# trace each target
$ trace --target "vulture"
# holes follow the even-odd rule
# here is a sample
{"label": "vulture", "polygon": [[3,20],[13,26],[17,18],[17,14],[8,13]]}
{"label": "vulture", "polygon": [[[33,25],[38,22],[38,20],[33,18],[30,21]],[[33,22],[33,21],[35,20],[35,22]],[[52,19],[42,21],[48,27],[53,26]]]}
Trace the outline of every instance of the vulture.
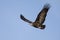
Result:
{"label": "vulture", "polygon": [[27,19],[21,14],[20,17],[22,20],[28,23],[32,26],[36,28],[43,29],[45,29],[46,25],[43,24],[46,18],[48,10],[50,9],[50,4],[45,4],[42,9],[37,16],[35,21],[33,22]]}

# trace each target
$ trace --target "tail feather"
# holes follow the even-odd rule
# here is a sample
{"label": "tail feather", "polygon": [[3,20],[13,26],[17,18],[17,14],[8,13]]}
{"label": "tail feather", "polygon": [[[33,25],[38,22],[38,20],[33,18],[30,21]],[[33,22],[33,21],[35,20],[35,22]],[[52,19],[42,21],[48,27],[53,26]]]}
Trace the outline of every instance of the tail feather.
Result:
{"label": "tail feather", "polygon": [[45,29],[46,26],[44,25],[42,25],[38,28],[43,29]]}
{"label": "tail feather", "polygon": [[42,25],[41,29],[45,29],[46,26],[44,25]]}

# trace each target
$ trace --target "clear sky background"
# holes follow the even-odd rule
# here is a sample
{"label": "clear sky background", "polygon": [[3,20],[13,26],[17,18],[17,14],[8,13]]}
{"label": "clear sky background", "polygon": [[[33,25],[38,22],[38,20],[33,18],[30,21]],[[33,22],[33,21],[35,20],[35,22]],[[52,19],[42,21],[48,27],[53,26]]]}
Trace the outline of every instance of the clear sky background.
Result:
{"label": "clear sky background", "polygon": [[[60,40],[60,0],[0,0],[0,40]],[[51,6],[50,10],[48,12],[45,23],[43,24],[46,24],[46,28],[43,30],[35,28],[31,26],[27,23],[21,20],[20,18],[20,14],[22,14],[28,19],[32,21],[34,21],[36,18],[38,14],[41,10],[43,8],[44,4],[47,4],[45,3],[49,3]]]}

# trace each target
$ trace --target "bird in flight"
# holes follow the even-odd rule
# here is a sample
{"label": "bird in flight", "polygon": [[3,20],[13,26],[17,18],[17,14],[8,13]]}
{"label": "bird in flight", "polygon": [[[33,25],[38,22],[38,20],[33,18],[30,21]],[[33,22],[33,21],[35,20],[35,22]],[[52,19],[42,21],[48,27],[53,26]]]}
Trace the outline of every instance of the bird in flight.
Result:
{"label": "bird in flight", "polygon": [[33,27],[41,29],[45,29],[46,25],[43,24],[46,18],[48,10],[50,9],[50,5],[49,4],[45,4],[43,7],[43,8],[39,13],[37,16],[36,20],[33,22],[27,19],[21,14],[20,17],[23,21],[27,22],[33,26]]}

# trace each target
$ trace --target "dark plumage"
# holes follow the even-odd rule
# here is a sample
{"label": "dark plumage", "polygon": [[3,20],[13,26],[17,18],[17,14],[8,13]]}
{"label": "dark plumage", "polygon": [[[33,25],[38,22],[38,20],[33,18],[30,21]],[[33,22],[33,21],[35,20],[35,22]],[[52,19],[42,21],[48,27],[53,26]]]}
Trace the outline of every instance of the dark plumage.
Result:
{"label": "dark plumage", "polygon": [[50,7],[50,5],[49,4],[45,4],[43,8],[39,13],[35,21],[33,22],[32,22],[27,19],[26,19],[21,13],[20,18],[26,22],[30,23],[33,27],[43,29],[45,28],[45,25],[43,25],[44,22],[48,11]]}

